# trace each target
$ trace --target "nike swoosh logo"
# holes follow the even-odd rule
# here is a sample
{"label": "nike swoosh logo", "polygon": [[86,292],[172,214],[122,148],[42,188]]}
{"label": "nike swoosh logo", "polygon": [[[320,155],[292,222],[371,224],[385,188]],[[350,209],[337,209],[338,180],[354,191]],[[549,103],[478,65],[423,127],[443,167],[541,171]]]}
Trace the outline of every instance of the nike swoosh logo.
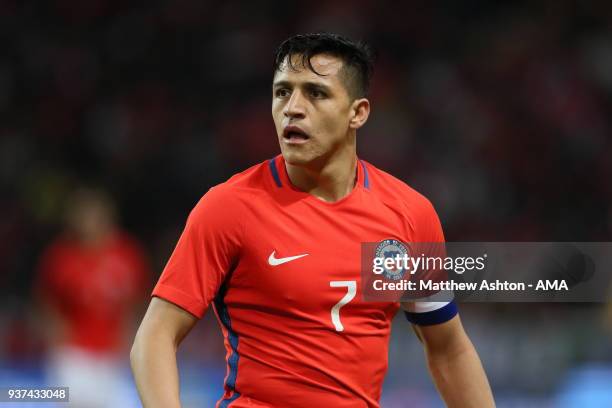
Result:
{"label": "nike swoosh logo", "polygon": [[310,255],[308,254],[304,254],[293,256],[281,258],[276,258],[275,255],[275,249],[270,255],[268,259],[268,263],[272,266],[277,266],[294,260]]}

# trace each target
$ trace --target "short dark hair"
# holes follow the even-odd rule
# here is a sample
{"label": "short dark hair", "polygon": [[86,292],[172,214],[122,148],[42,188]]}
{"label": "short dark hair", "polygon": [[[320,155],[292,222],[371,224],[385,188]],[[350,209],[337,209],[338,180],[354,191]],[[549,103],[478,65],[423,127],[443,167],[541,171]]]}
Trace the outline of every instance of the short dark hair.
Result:
{"label": "short dark hair", "polygon": [[306,67],[315,73],[320,75],[312,66],[311,61],[312,57],[319,54],[328,54],[343,60],[344,66],[346,83],[349,94],[354,98],[366,97],[373,70],[374,54],[370,46],[363,42],[355,42],[339,35],[330,33],[312,33],[295,35],[282,42],[276,51],[274,62],[274,73],[278,72],[286,57],[290,69],[295,69],[290,57],[297,54],[302,56],[302,66]]}

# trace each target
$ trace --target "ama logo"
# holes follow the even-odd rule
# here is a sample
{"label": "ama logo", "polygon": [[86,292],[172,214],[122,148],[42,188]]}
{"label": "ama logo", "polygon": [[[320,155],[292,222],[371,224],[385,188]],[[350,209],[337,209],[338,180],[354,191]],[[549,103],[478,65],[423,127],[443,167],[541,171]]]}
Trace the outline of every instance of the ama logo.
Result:
{"label": "ama logo", "polygon": [[[387,279],[394,280],[401,280],[406,272],[406,270],[403,259],[408,255],[408,251],[405,245],[398,240],[394,239],[386,239],[378,244],[375,255],[377,259],[382,259],[381,263],[383,268],[383,274]],[[403,261],[398,262],[400,259]]]}

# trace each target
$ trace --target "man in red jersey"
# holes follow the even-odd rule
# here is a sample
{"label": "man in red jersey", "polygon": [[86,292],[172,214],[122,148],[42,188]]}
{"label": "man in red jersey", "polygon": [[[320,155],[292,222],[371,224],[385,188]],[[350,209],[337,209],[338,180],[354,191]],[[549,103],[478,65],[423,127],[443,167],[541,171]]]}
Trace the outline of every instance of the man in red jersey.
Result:
{"label": "man in red jersey", "polygon": [[[272,111],[282,154],[247,170],[208,191],[190,214],[184,231],[153,293],[154,297],[137,334],[131,354],[132,367],[144,407],[180,407],[178,377],[175,353],[180,342],[212,303],[225,338],[228,365],[224,393],[216,407],[378,407],[386,368],[391,321],[401,305],[396,302],[367,302],[355,295],[363,290],[360,274],[361,242],[380,242],[390,237],[405,242],[440,242],[444,240],[438,217],[427,199],[395,178],[356,157],[356,132],[367,120],[371,107],[365,96],[373,65],[367,47],[333,34],[296,35],[282,43],[276,54],[272,94]],[[415,302],[402,305],[425,348],[432,376],[445,402],[452,407],[494,407],[494,401],[478,356],[463,329],[453,302]]]}
{"label": "man in red jersey", "polygon": [[49,352],[48,377],[49,385],[69,386],[71,403],[78,407],[105,407],[126,405],[126,400],[122,395],[123,385],[124,357],[127,353],[128,335],[134,322],[137,307],[142,301],[142,291],[149,286],[147,262],[139,244],[119,228],[115,221],[113,207],[110,199],[103,191],[91,189],[79,189],[69,197],[66,214],[67,228],[47,249],[41,257],[36,293],[44,313],[42,324],[48,341]]}

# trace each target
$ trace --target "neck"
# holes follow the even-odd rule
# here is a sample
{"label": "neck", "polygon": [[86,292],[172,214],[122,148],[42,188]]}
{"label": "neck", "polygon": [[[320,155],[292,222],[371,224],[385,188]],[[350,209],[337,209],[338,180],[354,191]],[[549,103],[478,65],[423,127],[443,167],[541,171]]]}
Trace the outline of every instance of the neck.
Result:
{"label": "neck", "polygon": [[355,185],[357,177],[356,166],[357,159],[355,150],[354,149],[338,157],[331,159],[323,159],[321,163],[305,166],[293,165],[285,162],[287,173],[292,184],[299,189],[312,195],[325,202],[334,202],[339,200],[350,194]]}

